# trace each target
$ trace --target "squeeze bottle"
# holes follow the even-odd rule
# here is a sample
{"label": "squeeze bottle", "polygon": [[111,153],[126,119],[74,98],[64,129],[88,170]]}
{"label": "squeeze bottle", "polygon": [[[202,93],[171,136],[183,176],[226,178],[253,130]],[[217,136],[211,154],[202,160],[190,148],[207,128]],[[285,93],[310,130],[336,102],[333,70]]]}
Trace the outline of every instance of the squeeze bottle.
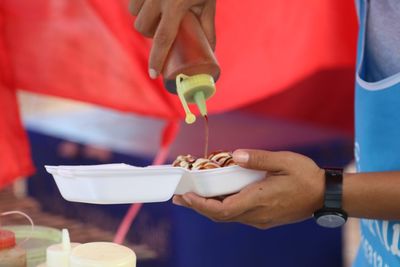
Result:
{"label": "squeeze bottle", "polygon": [[46,263],[42,263],[36,267],[68,267],[70,266],[69,261],[69,259],[72,249],[80,245],[80,243],[71,243],[69,233],[67,229],[63,229],[62,232],[62,243],[49,246],[46,251]]}
{"label": "squeeze bottle", "polygon": [[206,100],[215,94],[215,83],[219,77],[220,73],[220,68],[213,52],[204,33],[199,21],[194,13],[188,12],[183,19],[176,37],[167,57],[162,73],[164,81],[164,85],[168,91],[178,95],[186,114],[185,122],[189,123],[193,123],[196,118],[188,107],[188,103],[196,103],[202,116],[207,116]]}

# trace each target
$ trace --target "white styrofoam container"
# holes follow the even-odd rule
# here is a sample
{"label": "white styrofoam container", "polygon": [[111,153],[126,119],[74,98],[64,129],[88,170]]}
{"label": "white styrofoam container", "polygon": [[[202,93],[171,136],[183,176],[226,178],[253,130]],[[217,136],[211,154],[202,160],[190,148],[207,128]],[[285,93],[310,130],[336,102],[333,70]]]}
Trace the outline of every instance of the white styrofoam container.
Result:
{"label": "white styrofoam container", "polygon": [[225,195],[235,193],[239,191],[248,185],[264,178],[266,175],[266,171],[261,171],[246,169],[239,166],[230,166],[228,167],[204,170],[185,171],[185,172],[179,184],[176,189],[175,194],[180,195],[189,192],[193,192],[204,197],[212,197]]}
{"label": "white styrofoam container", "polygon": [[106,164],[102,165],[76,166],[45,166],[47,171],[52,174],[63,198],[69,201],[98,204],[117,204],[138,203],[161,202],[169,200],[175,194],[183,194],[187,192],[193,192],[204,197],[214,197],[234,193],[239,191],[246,186],[265,177],[266,172],[246,169],[236,166],[205,170],[189,171],[181,168],[164,165],[144,167],[136,167],[125,164]]}

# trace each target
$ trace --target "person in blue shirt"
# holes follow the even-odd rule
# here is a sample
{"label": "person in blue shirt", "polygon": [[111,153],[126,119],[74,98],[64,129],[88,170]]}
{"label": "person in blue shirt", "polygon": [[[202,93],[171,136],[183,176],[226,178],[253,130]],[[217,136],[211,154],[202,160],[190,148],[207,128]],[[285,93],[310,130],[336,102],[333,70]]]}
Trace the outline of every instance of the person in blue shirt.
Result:
{"label": "person in blue shirt", "polygon": [[[193,193],[173,197],[174,204],[191,208],[215,221],[222,222],[238,222],[263,229],[304,220],[314,216],[321,225],[337,226],[344,222],[346,215],[361,218],[361,246],[353,266],[368,266],[387,267],[400,266],[400,0],[356,0],[360,26],[356,74],[355,135],[355,156],[358,174],[339,174],[340,179],[335,178],[335,173],[321,168],[312,160],[302,155],[290,152],[277,152],[241,149],[234,152],[234,160],[243,167],[268,171],[268,177],[221,201],[199,197]],[[212,47],[215,47],[215,31],[214,27],[215,7],[215,0],[131,0],[131,13],[137,17],[135,24],[136,29],[146,36],[154,37],[149,60],[149,74],[151,78],[157,78],[176,35],[182,17],[190,10],[198,14],[204,31]]]}

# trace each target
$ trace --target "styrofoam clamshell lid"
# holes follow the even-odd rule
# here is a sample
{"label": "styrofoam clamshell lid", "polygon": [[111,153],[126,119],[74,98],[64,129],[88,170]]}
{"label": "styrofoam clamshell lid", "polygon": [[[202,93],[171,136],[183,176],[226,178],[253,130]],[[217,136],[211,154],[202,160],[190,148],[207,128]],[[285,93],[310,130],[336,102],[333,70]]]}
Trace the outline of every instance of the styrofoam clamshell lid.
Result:
{"label": "styrofoam clamshell lid", "polygon": [[169,200],[175,194],[183,194],[187,192],[194,192],[203,197],[211,197],[229,194],[237,192],[249,184],[257,181],[265,177],[265,172],[245,169],[238,166],[233,166],[215,169],[191,171],[169,165],[163,165],[143,167],[137,167],[125,164],[104,164],[102,165],[58,166],[45,166],[46,170],[53,176],[63,198],[69,201],[86,203],[101,204],[117,204],[140,203],[161,202]]}

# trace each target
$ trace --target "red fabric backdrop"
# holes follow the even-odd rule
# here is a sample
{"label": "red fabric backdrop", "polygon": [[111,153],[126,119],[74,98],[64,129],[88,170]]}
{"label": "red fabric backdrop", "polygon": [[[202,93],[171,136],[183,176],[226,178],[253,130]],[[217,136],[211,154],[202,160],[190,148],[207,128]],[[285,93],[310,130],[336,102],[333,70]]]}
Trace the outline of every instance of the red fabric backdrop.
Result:
{"label": "red fabric backdrop", "polygon": [[[129,112],[172,120],[181,118],[183,113],[177,98],[169,94],[163,89],[160,81],[151,81],[147,75],[147,60],[150,43],[133,30],[133,20],[127,10],[127,0],[1,0],[0,4],[2,25],[0,39],[4,44],[0,49],[2,84],[1,100],[3,111],[0,120],[0,159],[5,159],[1,162],[0,175],[0,186],[10,181],[12,176],[26,174],[30,167],[26,141],[17,119],[15,88],[89,102]],[[217,94],[208,103],[209,112],[220,112],[245,106],[258,101],[259,104],[249,109],[258,113],[281,116],[296,117],[299,109],[304,111],[299,119],[312,122],[325,123],[339,108],[333,104],[321,111],[321,105],[309,104],[314,102],[314,91],[323,98],[341,99],[344,95],[351,97],[340,102],[347,110],[352,108],[351,88],[352,83],[347,74],[345,83],[341,82],[340,72],[334,76],[329,87],[324,87],[317,83],[307,86],[307,98],[301,93],[275,101],[268,101],[288,91],[295,85],[313,76],[321,70],[352,69],[355,61],[356,17],[352,1],[332,1],[309,0],[303,1],[281,0],[267,0],[250,3],[234,0],[217,1],[217,33],[218,41],[216,53],[221,65],[222,75],[217,85]],[[5,169],[12,164],[16,165],[16,172],[9,173]],[[350,122],[334,124],[335,127],[349,128]],[[3,73],[8,73],[14,82],[6,82]],[[318,118],[306,115],[319,112]],[[11,151],[18,154],[17,158],[10,156]],[[284,103],[285,111],[278,112],[283,107],[280,103]]]}

